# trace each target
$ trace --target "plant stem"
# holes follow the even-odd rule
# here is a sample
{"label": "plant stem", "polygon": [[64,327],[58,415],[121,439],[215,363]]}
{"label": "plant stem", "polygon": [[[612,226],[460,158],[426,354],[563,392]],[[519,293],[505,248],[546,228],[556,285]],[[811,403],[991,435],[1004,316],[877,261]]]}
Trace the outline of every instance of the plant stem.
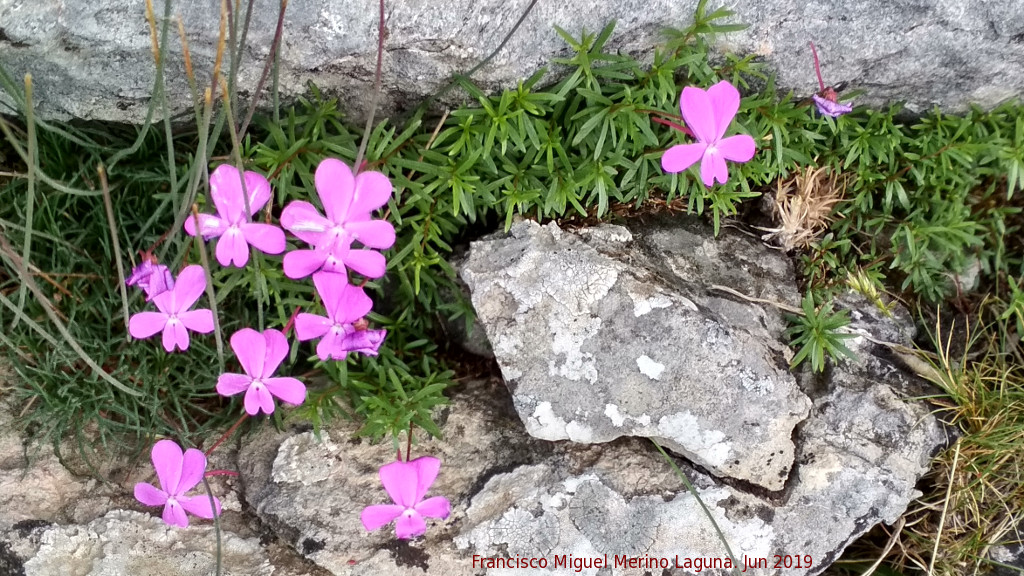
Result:
{"label": "plant stem", "polygon": [[221,444],[235,432],[238,427],[242,424],[249,415],[243,411],[242,416],[204,453],[208,456]]}
{"label": "plant stem", "polygon": [[[288,0],[281,0],[279,14],[275,33],[265,65],[258,82],[246,116],[238,132],[240,140],[244,139],[251,121],[254,115],[260,95],[271,71],[277,59],[277,55],[283,33],[283,23]],[[277,111],[277,102],[275,96],[275,114]],[[275,117],[275,123],[279,122]],[[276,91],[276,80],[275,82],[275,93]]]}
{"label": "plant stem", "polygon": [[98,168],[98,172],[101,185],[101,190],[103,194],[104,205],[110,231],[113,253],[119,280],[119,290],[122,302],[123,319],[126,332],[126,337],[131,343],[131,336],[128,332],[129,314],[128,301],[124,270],[116,227],[116,223],[105,170],[101,162]]}
{"label": "plant stem", "polygon": [[820,92],[824,92],[825,88],[822,77],[820,69],[820,65],[818,56],[815,45],[812,40],[809,43],[813,56],[816,75],[819,83]]}
{"label": "plant stem", "polygon": [[194,203],[192,206],[192,212],[195,224],[197,243],[200,253],[201,262],[206,276],[206,292],[210,305],[215,327],[215,340],[219,359],[220,371],[224,373],[226,365],[224,355],[224,351],[223,338],[220,325],[217,305],[214,291],[212,275],[208,257],[206,251],[206,245],[205,240],[202,235],[202,227],[200,223],[198,208]]}
{"label": "plant stem", "polygon": [[[36,172],[38,165],[38,151],[35,128],[32,92],[32,79],[31,74],[26,74],[24,79],[25,89],[25,106],[27,137],[27,149],[29,157],[27,164],[27,184],[25,238],[22,249],[22,263],[25,267],[19,272],[24,276],[28,276],[27,264],[30,260],[34,223],[35,188]],[[18,289],[17,307],[20,311],[24,308],[27,287],[22,282]],[[20,317],[16,316],[11,326],[12,331],[17,327]]]}

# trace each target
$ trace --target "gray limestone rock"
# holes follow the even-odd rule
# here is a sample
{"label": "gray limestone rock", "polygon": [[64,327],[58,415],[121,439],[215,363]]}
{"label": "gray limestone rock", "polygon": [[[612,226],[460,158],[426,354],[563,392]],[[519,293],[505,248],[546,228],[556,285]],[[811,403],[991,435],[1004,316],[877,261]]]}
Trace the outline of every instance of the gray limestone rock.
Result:
{"label": "gray limestone rock", "polygon": [[[859,103],[875,104],[906,100],[912,110],[965,109],[970,102],[989,107],[1024,93],[1024,4],[994,0],[846,0],[839,2],[784,0],[740,0],[724,3],[737,14],[731,21],[749,24],[748,29],[715,38],[715,50],[757,55],[778,72],[778,87],[805,97],[818,90],[807,41],[817,42],[826,82],[866,91]],[[143,3],[135,0],[0,0],[0,63],[17,82],[27,73],[33,73],[38,114],[44,118],[85,118],[138,123],[144,118],[154,86],[154,63]],[[464,73],[495,48],[525,10],[530,0],[451,0],[443,2],[388,0],[382,109],[385,113],[409,107],[440,88],[453,73]],[[307,93],[308,81],[341,98],[342,108],[357,119],[368,111],[376,57],[377,1],[291,0],[286,12],[279,84],[286,98]],[[512,86],[568,51],[553,30],[555,24],[578,36],[583,29],[593,32],[615,19],[619,23],[608,48],[647,54],[664,27],[683,28],[692,21],[696,0],[619,0],[595,3],[538,2],[500,54],[473,78],[486,87]],[[208,79],[215,59],[220,15],[218,1],[169,0],[171,18],[183,20],[197,76]],[[243,98],[254,92],[276,28],[279,0],[254,0],[247,44],[237,77]],[[181,45],[172,22],[166,60],[166,83],[172,114],[192,109],[185,75]],[[164,1],[153,1],[158,18],[164,13]],[[0,100],[11,103],[11,97],[0,92]]]}
{"label": "gray limestone rock", "polygon": [[[743,245],[720,245],[713,239],[688,238],[685,231],[654,228],[639,242],[623,227],[603,226],[578,235],[560,230],[553,222],[543,227],[527,220],[513,226],[509,237],[475,242],[459,272],[470,288],[475,309],[486,331],[527,432],[541,439],[604,442],[626,435],[655,438],[717,475],[751,482],[775,491],[782,488],[793,461],[793,430],[807,415],[810,403],[788,370],[789,350],[776,340],[784,322],[779,311],[712,293],[711,285],[724,284],[757,297],[788,301],[799,299],[791,283],[778,281],[787,267],[784,256]],[[719,254],[729,254],[729,266]]]}
{"label": "gray limestone rock", "polygon": [[[38,552],[24,563],[25,576],[63,576],[70,574],[89,576],[158,575],[163,576],[206,576],[213,573],[216,565],[217,539],[212,526],[191,526],[184,530],[169,526],[156,516],[131,511],[115,510],[85,525],[57,526],[42,532]],[[228,531],[221,531],[220,550],[224,576],[270,576],[274,570],[257,540],[242,538]]]}

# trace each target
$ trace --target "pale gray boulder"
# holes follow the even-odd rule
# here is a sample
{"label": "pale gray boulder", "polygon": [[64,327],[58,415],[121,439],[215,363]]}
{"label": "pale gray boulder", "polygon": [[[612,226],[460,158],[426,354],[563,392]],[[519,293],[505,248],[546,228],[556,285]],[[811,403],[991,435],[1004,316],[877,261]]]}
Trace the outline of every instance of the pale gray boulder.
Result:
{"label": "pale gray boulder", "polygon": [[[844,0],[840,2],[781,0],[739,0],[723,3],[737,14],[727,22],[749,24],[748,29],[714,38],[715,53],[755,54],[778,73],[778,88],[806,98],[818,90],[807,41],[815,41],[819,47],[826,82],[866,91],[857,102],[875,105],[904,100],[912,110],[963,110],[972,102],[987,108],[1024,93],[1024,4],[994,0]],[[144,118],[153,87],[155,69],[143,2],[129,0],[0,0],[0,62],[18,83],[26,73],[33,73],[38,114],[44,118],[76,118],[138,123]],[[442,87],[453,73],[464,73],[495,49],[525,10],[530,0],[440,1],[388,0],[382,112],[407,109]],[[341,108],[358,120],[368,112],[377,48],[377,1],[290,0],[285,19],[280,81],[285,98],[306,94],[308,81],[341,98]],[[614,20],[619,23],[607,49],[648,55],[665,27],[683,28],[692,21],[696,0],[618,0],[599,2],[538,2],[500,54],[473,77],[487,89],[513,86],[569,51],[552,27],[558,25],[577,37],[584,29],[595,33]],[[170,0],[172,18],[184,21],[197,76],[208,83],[216,52],[220,14],[218,1]],[[247,45],[238,78],[243,97],[254,92],[273,38],[280,1],[254,0]],[[169,104],[172,115],[192,110],[179,39],[172,22],[166,63]],[[162,20],[164,1],[154,0],[157,17]],[[12,100],[0,90],[0,102]]]}
{"label": "pale gray boulder", "polygon": [[689,234],[684,229],[653,229],[641,242],[620,226],[601,226],[576,234],[560,230],[556,224],[515,223],[509,236],[475,242],[460,271],[511,392],[517,410],[531,436],[549,440],[567,439],[583,443],[605,442],[623,436],[652,437],[713,473],[780,491],[792,465],[794,427],[806,418],[811,403],[788,370],[789,349],[777,339],[783,323],[780,312],[754,303],[728,299],[710,287],[722,283],[758,296],[792,301],[799,298],[792,283],[782,280],[788,268],[784,255]]}

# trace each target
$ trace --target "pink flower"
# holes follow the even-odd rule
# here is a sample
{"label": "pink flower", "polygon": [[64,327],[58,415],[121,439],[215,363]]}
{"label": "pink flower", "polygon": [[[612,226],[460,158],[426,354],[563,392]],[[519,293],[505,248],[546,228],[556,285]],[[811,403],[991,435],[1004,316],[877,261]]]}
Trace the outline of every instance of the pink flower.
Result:
{"label": "pink flower", "polygon": [[372,308],[372,301],[365,293],[363,288],[349,284],[344,274],[321,272],[313,275],[313,281],[327,311],[327,317],[306,313],[299,313],[295,322],[296,335],[300,342],[322,337],[317,347],[318,357],[324,361],[330,359],[343,360],[350,351],[376,356],[381,343],[386,335],[386,330],[366,330],[361,320]]}
{"label": "pink flower", "polygon": [[838,102],[838,95],[835,88],[825,86],[823,80],[820,69],[820,64],[815,46],[812,40],[809,44],[812,50],[816,74],[819,85],[819,92],[811,96],[820,114],[834,118],[853,111],[852,105],[845,105]]}
{"label": "pink flower", "polygon": [[299,380],[289,377],[271,377],[289,353],[289,346],[286,338],[282,332],[272,329],[265,330],[262,334],[250,328],[245,328],[233,333],[230,343],[246,374],[227,373],[220,375],[216,388],[218,393],[224,396],[232,396],[245,390],[244,407],[248,415],[256,415],[261,409],[266,415],[274,412],[273,396],[288,404],[297,405],[304,401],[306,392],[305,386]]}
{"label": "pink flower", "polygon": [[386,204],[392,193],[392,185],[384,174],[377,172],[364,172],[354,177],[349,167],[337,159],[327,158],[320,163],[315,173],[315,187],[326,213],[326,218],[309,202],[294,201],[284,208],[281,217],[281,226],[314,248],[310,250],[296,250],[285,255],[283,263],[285,274],[292,279],[303,278],[319,270],[343,273],[349,268],[369,278],[378,278],[384,275],[386,264],[384,256],[377,251],[351,248],[354,240],[369,248],[388,249],[395,243],[395,232],[393,226],[385,220],[371,220],[371,212]]}
{"label": "pink flower", "polygon": [[361,512],[361,521],[367,531],[374,531],[396,520],[396,536],[401,539],[410,539],[425,533],[426,529],[425,517],[444,519],[450,515],[450,503],[445,497],[434,497],[423,500],[424,496],[436,478],[440,467],[440,460],[433,457],[425,456],[408,462],[398,461],[382,466],[379,471],[381,482],[394,503],[390,505],[370,505]]}
{"label": "pink flower", "polygon": [[182,270],[172,288],[157,295],[152,299],[160,312],[141,312],[134,315],[129,319],[129,334],[138,339],[145,339],[163,330],[163,345],[166,351],[172,352],[177,348],[187,350],[190,342],[187,329],[204,334],[214,331],[214,321],[212,312],[208,309],[189,310],[196,302],[206,287],[206,280],[203,268],[198,265],[191,265]]}
{"label": "pink flower", "polygon": [[[235,265],[243,268],[249,260],[249,244],[266,254],[280,254],[285,250],[286,242],[284,232],[275,226],[249,221],[271,198],[270,184],[267,179],[257,172],[245,171],[245,189],[248,193],[249,213],[246,214],[242,182],[237,169],[227,163],[217,167],[210,176],[211,198],[218,211],[217,215],[199,214],[199,222],[202,236],[206,239],[220,237],[216,249],[217,260],[223,266]],[[195,236],[195,218],[189,217],[183,226],[188,234]]]}
{"label": "pink flower", "polygon": [[140,264],[132,270],[131,276],[124,282],[129,286],[137,286],[145,292],[147,296],[146,301],[151,301],[159,294],[173,288],[174,280],[170,271],[167,267],[145,257]]}
{"label": "pink flower", "polygon": [[160,485],[159,489],[147,483],[137,483],[134,488],[135,499],[148,506],[164,506],[162,518],[166,524],[182,527],[187,527],[189,523],[186,512],[202,518],[211,519],[221,511],[220,501],[214,497],[212,508],[208,494],[185,496],[185,493],[195,487],[203,478],[207,462],[204,453],[195,449],[189,449],[183,453],[179,445],[170,440],[161,440],[155,444],[152,450],[152,460]]}
{"label": "pink flower", "polygon": [[743,134],[728,137],[724,136],[737,112],[740,102],[740,95],[736,88],[726,81],[721,81],[705,91],[694,87],[684,87],[680,101],[681,111],[686,124],[696,136],[698,142],[673,146],[665,152],[662,158],[662,165],[665,172],[674,173],[684,171],[697,161],[701,161],[701,177],[706,186],[710,187],[717,181],[724,184],[728,178],[728,171],[725,161],[744,162],[749,161],[755,153],[755,142],[751,136]]}

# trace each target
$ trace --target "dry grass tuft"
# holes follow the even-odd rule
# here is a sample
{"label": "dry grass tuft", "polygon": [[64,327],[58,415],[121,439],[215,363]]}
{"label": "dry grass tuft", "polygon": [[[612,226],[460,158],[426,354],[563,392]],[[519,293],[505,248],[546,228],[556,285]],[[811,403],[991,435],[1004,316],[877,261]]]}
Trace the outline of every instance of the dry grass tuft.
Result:
{"label": "dry grass tuft", "polygon": [[764,229],[767,233],[761,239],[765,241],[772,241],[786,251],[806,248],[816,241],[832,220],[832,211],[835,204],[843,199],[848,179],[843,175],[832,173],[828,167],[813,168],[809,167],[802,171],[797,171],[791,178],[777,181],[777,188],[774,196],[773,217],[779,227],[771,229]]}

